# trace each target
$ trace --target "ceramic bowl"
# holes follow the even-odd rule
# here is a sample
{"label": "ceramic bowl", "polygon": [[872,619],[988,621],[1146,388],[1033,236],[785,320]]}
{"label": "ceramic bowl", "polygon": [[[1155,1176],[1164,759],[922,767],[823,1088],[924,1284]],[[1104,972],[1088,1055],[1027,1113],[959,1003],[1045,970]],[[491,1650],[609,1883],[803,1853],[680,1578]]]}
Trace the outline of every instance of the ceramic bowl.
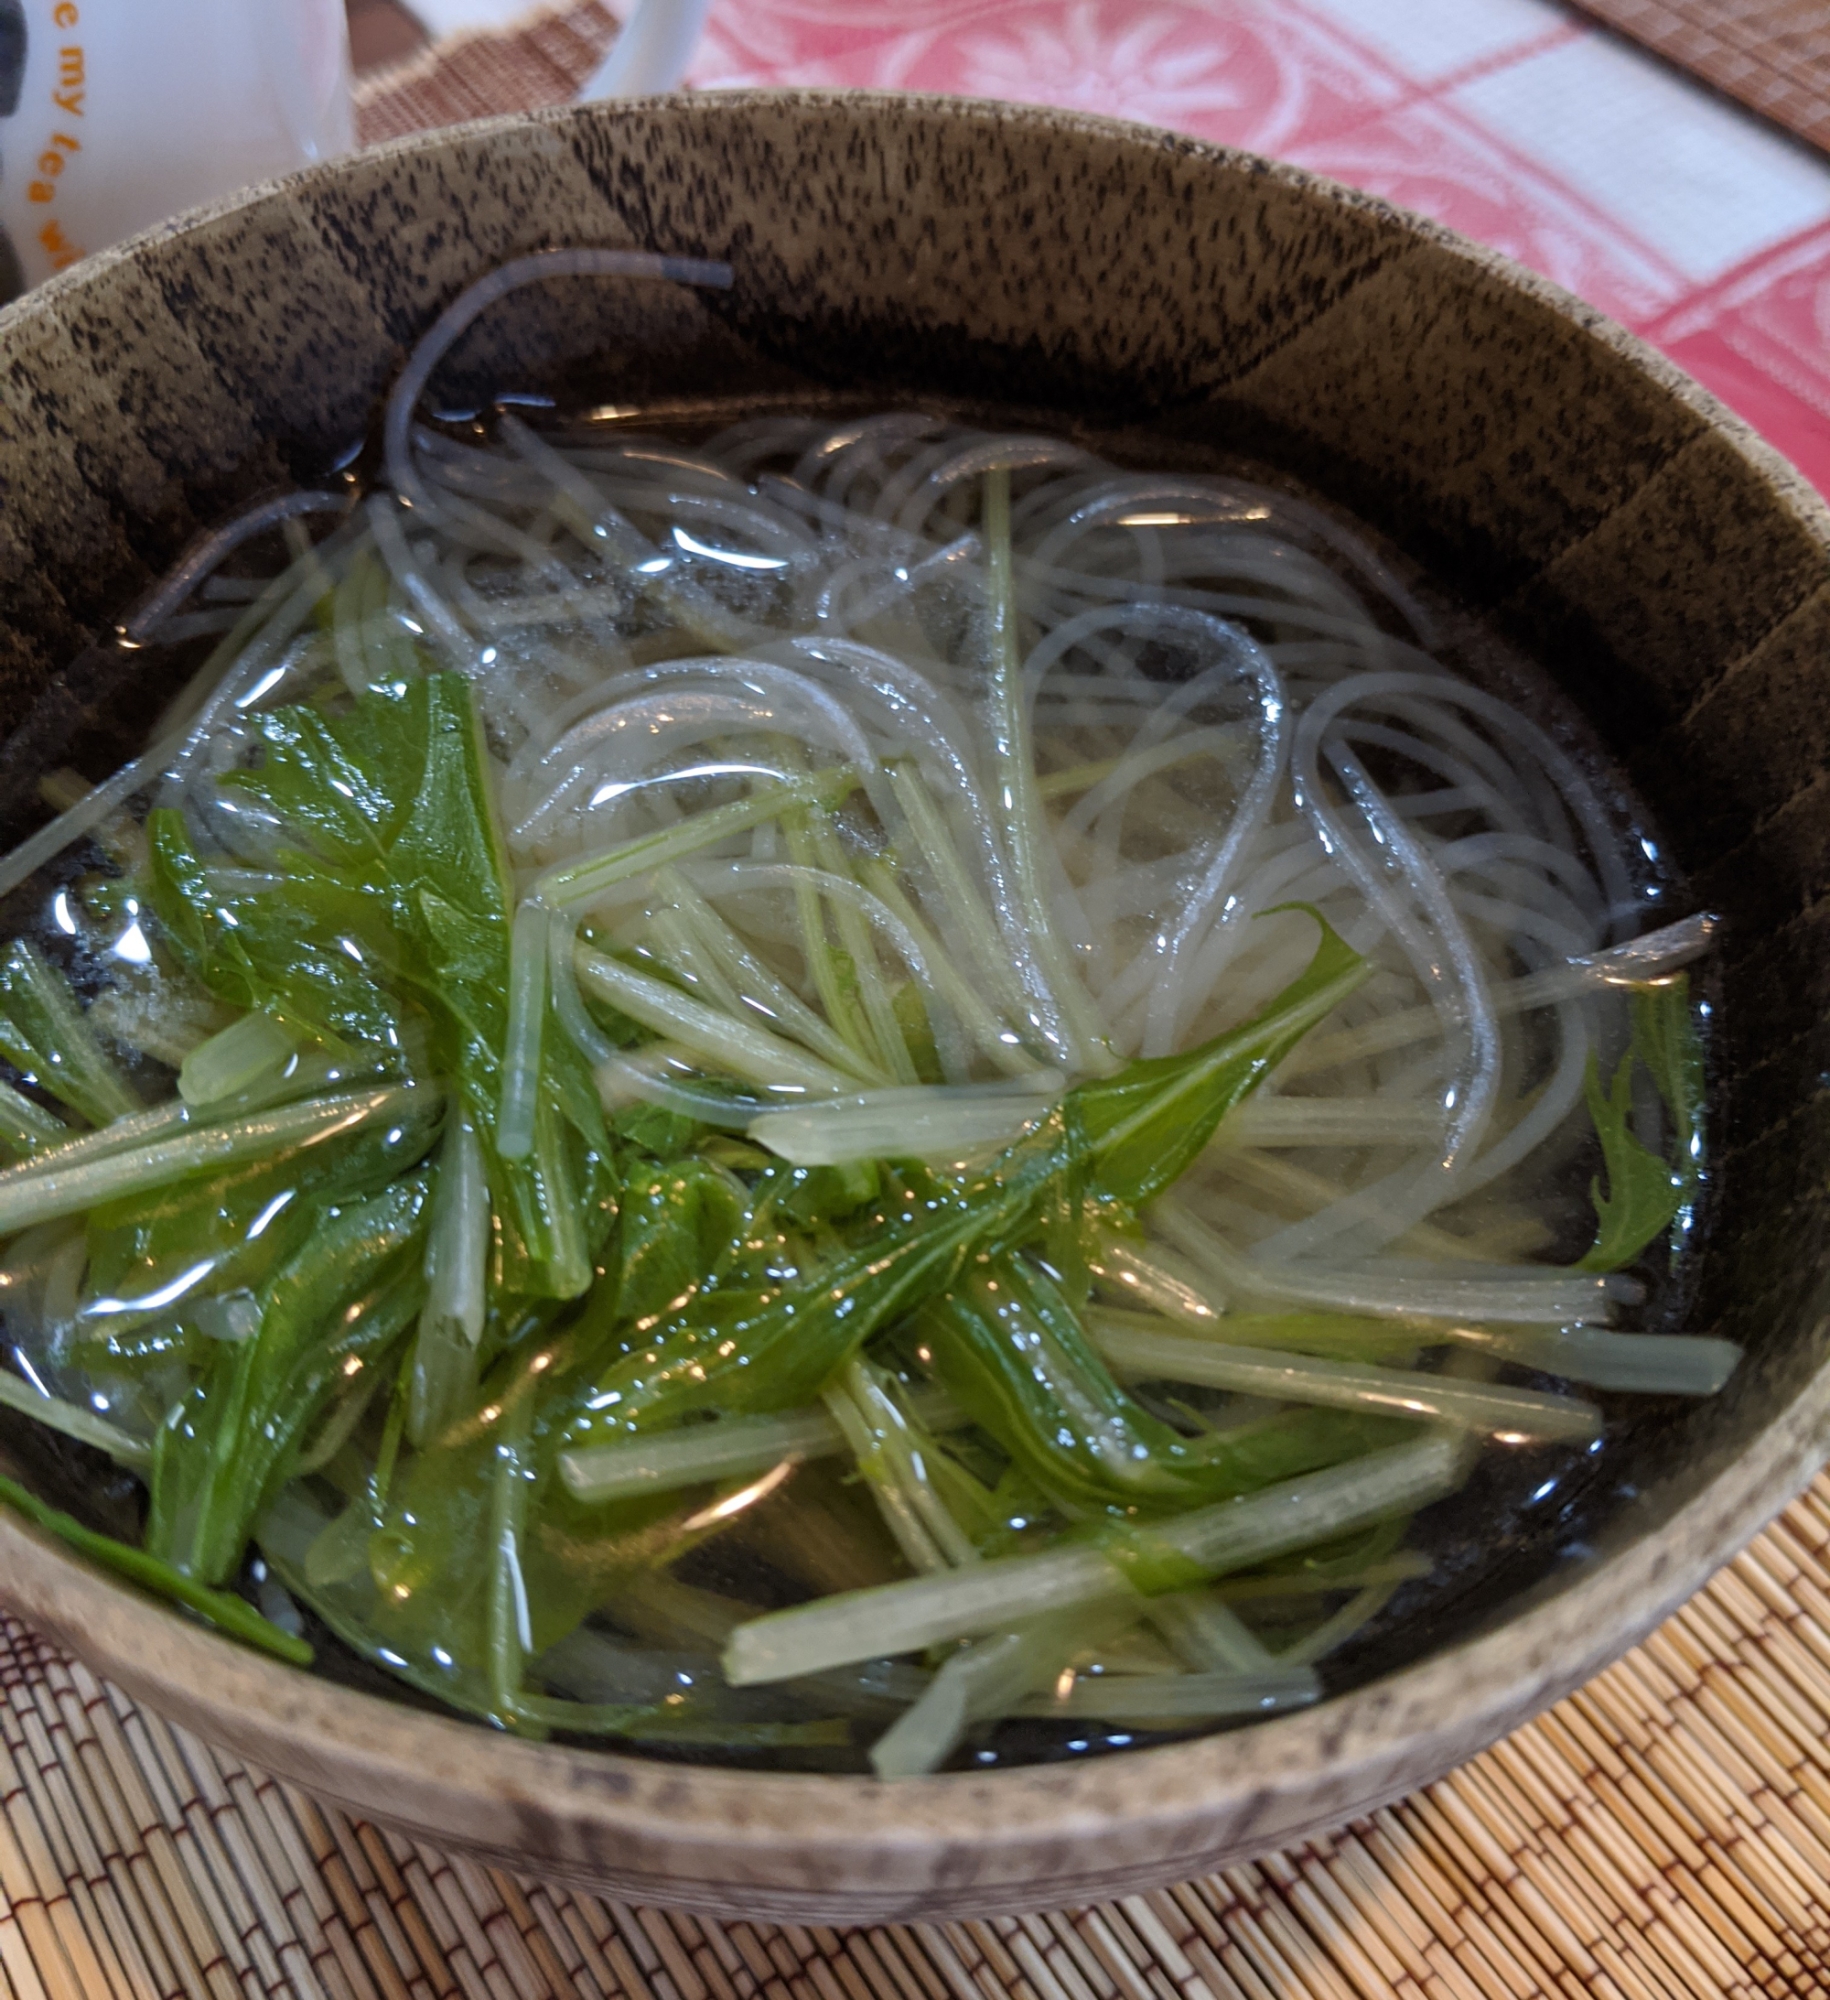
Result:
{"label": "ceramic bowl", "polygon": [[1438,1617],[1423,1657],[1305,1713],[1165,1749],[899,1783],[689,1767],[514,1740],[240,1651],[0,1518],[0,1595],[143,1701],[307,1789],[426,1838],[622,1896],[728,1913],[849,1920],[1032,1908],[1126,1891],[1220,1865],[1341,1821],[1436,1777],[1599,1670],[1691,1591],[1798,1488],[1821,1458],[1830,1409],[1824,1309],[1830,1198],[1830,516],[1786,465],[1685,377],[1598,315],[1490,252],[1310,175],[1148,130],[999,105],[847,96],[736,95],[580,109],[441,132],[309,172],[95,258],[0,314],[0,717],[0,812],[23,827],[33,776],[158,694],[118,652],[83,650],[202,524],[274,480],[318,477],[361,437],[406,348],[461,286],[505,257],[553,242],[646,246],[731,261],[728,294],[574,285],[484,324],[458,368],[495,383],[589,363],[621,402],[841,392],[1022,410],[1164,447],[1266,460],[1362,515],[1539,659],[1582,708],[1671,837],[1698,899],[1720,910],[1712,1242],[1688,1324],[1744,1342],[1748,1361],[1725,1395],[1636,1420],[1623,1457],[1503,1606],[1477,1598]]}

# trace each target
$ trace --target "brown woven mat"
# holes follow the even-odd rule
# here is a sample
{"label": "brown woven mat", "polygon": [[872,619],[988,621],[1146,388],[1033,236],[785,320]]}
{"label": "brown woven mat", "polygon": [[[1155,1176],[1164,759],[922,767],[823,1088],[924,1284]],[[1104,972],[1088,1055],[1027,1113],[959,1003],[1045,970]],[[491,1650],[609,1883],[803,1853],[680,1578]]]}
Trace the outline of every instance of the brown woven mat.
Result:
{"label": "brown woven mat", "polygon": [[1830,150],[1830,4],[1825,0],[1573,0],[1578,8],[1693,74],[1720,91],[1817,146]]}
{"label": "brown woven mat", "polygon": [[1830,1475],[1641,1648],[1561,1706],[1439,1784],[1339,1834],[1241,1868],[1094,1908],[983,1922],[849,1930],[711,1923],[525,1882],[345,1819],[138,1709],[12,1623],[0,1618],[0,1991],[23,2000],[258,2000],[431,2000],[1078,2000],[1587,2000],[1733,2000],[1830,1992]]}

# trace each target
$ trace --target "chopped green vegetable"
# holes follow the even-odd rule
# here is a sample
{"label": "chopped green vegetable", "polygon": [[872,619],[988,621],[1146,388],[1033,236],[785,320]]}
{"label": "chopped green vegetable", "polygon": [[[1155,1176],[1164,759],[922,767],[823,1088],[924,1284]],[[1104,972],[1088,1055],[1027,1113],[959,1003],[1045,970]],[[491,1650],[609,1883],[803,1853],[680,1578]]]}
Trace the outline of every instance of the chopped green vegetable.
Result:
{"label": "chopped green vegetable", "polygon": [[148,1591],[183,1606],[217,1629],[294,1665],[310,1666],[314,1651],[304,1639],[281,1629],[233,1593],[207,1587],[149,1552],[87,1528],[66,1513],[49,1506],[12,1479],[0,1476],[0,1499],[42,1530],[54,1535],[91,1560],[114,1571]]}
{"label": "chopped green vegetable", "polygon": [[1111,1077],[1084,1084],[1070,1095],[1094,1161],[1097,1182],[1105,1192],[1136,1207],[1146,1204],[1175,1181],[1205,1148],[1220,1120],[1262,1083],[1306,1034],[1367,978],[1371,967],[1339,937],[1319,911],[1309,906],[1276,906],[1307,909],[1322,933],[1308,968],[1253,1019],[1190,1052],[1131,1063]]}
{"label": "chopped green vegetable", "polygon": [[806,1403],[878,1330],[952,1288],[970,1263],[1021,1245],[1055,1215],[1077,1228],[1083,1192],[1131,1202],[1151,1199],[1200,1151],[1223,1116],[1252,1090],[1301,1036],[1364,977],[1364,965],[1318,916],[1323,935],[1309,968],[1253,1020],[1182,1056],[1136,1064],[1070,1091],[1036,1126],[976,1174],[950,1175],[908,1165],[880,1200],[859,1213],[831,1253],[785,1281],[740,1260],[685,1307],[644,1332],[642,1346],[603,1374],[566,1431],[569,1446],[583,1446],[602,1436],[675,1422],[695,1412],[760,1413]]}
{"label": "chopped green vegetable", "polygon": [[915,1326],[938,1382],[1046,1493],[1079,1506],[1133,1508],[1162,1512],[1230,1497],[1356,1453],[1397,1434],[1387,1425],[1317,1410],[1281,1416],[1220,1434],[1186,1439],[1143,1409],[1118,1384],[1058,1286],[1021,1256],[1007,1255],[973,1269],[964,1282],[923,1310]]}
{"label": "chopped green vegetable", "polygon": [[252,1337],[225,1347],[193,1392],[173,1409],[154,1446],[148,1548],[200,1582],[219,1583],[234,1571],[253,1526],[290,1470],[292,1457],[334,1392],[367,1368],[378,1367],[424,1301],[424,1282],[412,1254],[419,1246],[427,1195],[424,1179],[409,1176],[361,1204],[320,1208],[306,1242],[271,1277],[258,1295],[259,1325]]}
{"label": "chopped green vegetable", "polygon": [[0,959],[0,1052],[24,1076],[98,1126],[140,1111],[143,1105],[102,1049],[64,979],[29,941],[15,939]]}
{"label": "chopped green vegetable", "polygon": [[511,901],[470,690],[453,674],[373,684],[339,717],[306,707],[281,709],[258,719],[264,763],[223,780],[283,823],[293,843],[275,857],[279,877],[229,881],[200,861],[177,812],[152,813],[151,905],[187,969],[219,996],[332,1046],[365,1045],[405,1058],[409,1002],[430,1025],[432,1064],[456,1080],[480,1140],[502,1228],[503,1283],[535,1296],[574,1297],[589,1287],[611,1187],[606,1137],[592,1085],[572,1044],[550,1038],[528,1154],[508,1161],[495,1149],[510,982]]}
{"label": "chopped green vegetable", "polygon": [[[726,1676],[741,1687],[1005,1627],[1044,1614],[1131,1595],[1135,1568],[1118,1560],[1110,1523],[1101,1535],[1040,1552],[862,1590],[754,1618],[736,1629],[723,1657]],[[1254,1495],[1172,1517],[1151,1530],[1162,1551],[1197,1576],[1223,1574],[1374,1520],[1412,1511],[1459,1485],[1465,1469],[1459,1448],[1440,1437],[1369,1454],[1265,1489]],[[1151,1578],[1165,1589],[1186,1587],[1189,1576]]]}
{"label": "chopped green vegetable", "polygon": [[[432,1094],[392,1091],[358,1123],[346,1102],[328,1135],[306,1145],[287,1144],[271,1122],[259,1155],[219,1171],[193,1171],[146,1190],[114,1195],[88,1209],[89,1324],[98,1337],[122,1332],[174,1311],[183,1314],[198,1298],[253,1289],[306,1238],[324,1202],[354,1202],[379,1193],[420,1161],[432,1137],[436,1105],[419,1102]],[[319,1131],[318,1119],[304,1120],[306,1133]]]}
{"label": "chopped green vegetable", "polygon": [[[668,1314],[679,1311],[718,1273],[748,1221],[749,1203],[742,1187],[731,1175],[701,1160],[685,1160],[673,1165],[636,1169],[625,1183],[621,1209],[620,1276],[613,1297],[618,1317],[643,1332]],[[601,1293],[592,1303],[598,1313],[608,1301]]]}
{"label": "chopped green vegetable", "polygon": [[[1701,1174],[1702,1058],[1683,974],[1666,984],[1634,993],[1632,1041],[1604,1094],[1596,1061],[1591,1056],[1585,1080],[1586,1100],[1602,1146],[1607,1185],[1605,1195],[1598,1177],[1590,1189],[1599,1220],[1596,1240],[1577,1268],[1610,1272],[1630,1263],[1669,1225],[1693,1195]],[[1673,1161],[1669,1164],[1645,1146],[1631,1129],[1634,1072],[1640,1064],[1650,1073],[1674,1124]]]}
{"label": "chopped green vegetable", "polygon": [[69,1128],[53,1114],[4,1082],[0,1082],[0,1148],[15,1158],[26,1158],[66,1143],[71,1136]]}
{"label": "chopped green vegetable", "polygon": [[427,1294],[413,1351],[405,1432],[415,1445],[425,1445],[462,1413],[475,1387],[478,1351],[487,1318],[487,1263],[493,1226],[480,1148],[470,1120],[460,1115],[447,1120],[439,1154],[424,1263]]}

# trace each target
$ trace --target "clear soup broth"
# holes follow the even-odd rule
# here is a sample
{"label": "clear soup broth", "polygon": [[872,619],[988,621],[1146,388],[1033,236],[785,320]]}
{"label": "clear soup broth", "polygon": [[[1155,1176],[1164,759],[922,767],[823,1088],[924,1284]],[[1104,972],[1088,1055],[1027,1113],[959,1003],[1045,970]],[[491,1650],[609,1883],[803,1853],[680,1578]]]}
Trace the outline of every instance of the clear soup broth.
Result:
{"label": "clear soup broth", "polygon": [[1707,936],[1644,816],[1550,685],[1358,525],[1264,471],[1112,463],[1086,441],[924,411],[594,412],[520,399],[398,422],[337,480],[238,516],[127,617],[112,673],[177,694],[112,779],[95,745],[41,786],[56,819],[14,855],[0,991],[0,1297],[8,1503],[248,1643],[512,1730],[705,1760],[895,1775],[1081,1755],[1228,1727],[1310,1704],[1431,1649],[1580,1549],[1634,1410],[1719,1388],[1736,1351],[1680,1331],[1704,1190]]}

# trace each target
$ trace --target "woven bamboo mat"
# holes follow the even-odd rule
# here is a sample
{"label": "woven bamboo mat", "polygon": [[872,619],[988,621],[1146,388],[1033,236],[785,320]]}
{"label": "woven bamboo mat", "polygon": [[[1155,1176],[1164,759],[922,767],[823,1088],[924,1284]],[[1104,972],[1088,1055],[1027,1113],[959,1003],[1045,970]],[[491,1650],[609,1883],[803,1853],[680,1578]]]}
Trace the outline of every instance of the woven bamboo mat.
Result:
{"label": "woven bamboo mat", "polygon": [[322,1807],[145,1712],[12,1622],[0,1618],[0,1991],[19,2000],[431,2000],[1191,2000],[1582,2000],[1726,2000],[1830,1994],[1830,1479],[1828,1475],[1640,1649],[1559,1707],[1440,1783],[1337,1834],[1240,1868],[1097,1907],[982,1922],[850,1930],[711,1923],[544,1886],[432,1851]]}
{"label": "woven bamboo mat", "polygon": [[1702,79],[1713,87],[1815,145],[1830,151],[1830,5],[1824,0],[1574,0],[1583,11]]}

